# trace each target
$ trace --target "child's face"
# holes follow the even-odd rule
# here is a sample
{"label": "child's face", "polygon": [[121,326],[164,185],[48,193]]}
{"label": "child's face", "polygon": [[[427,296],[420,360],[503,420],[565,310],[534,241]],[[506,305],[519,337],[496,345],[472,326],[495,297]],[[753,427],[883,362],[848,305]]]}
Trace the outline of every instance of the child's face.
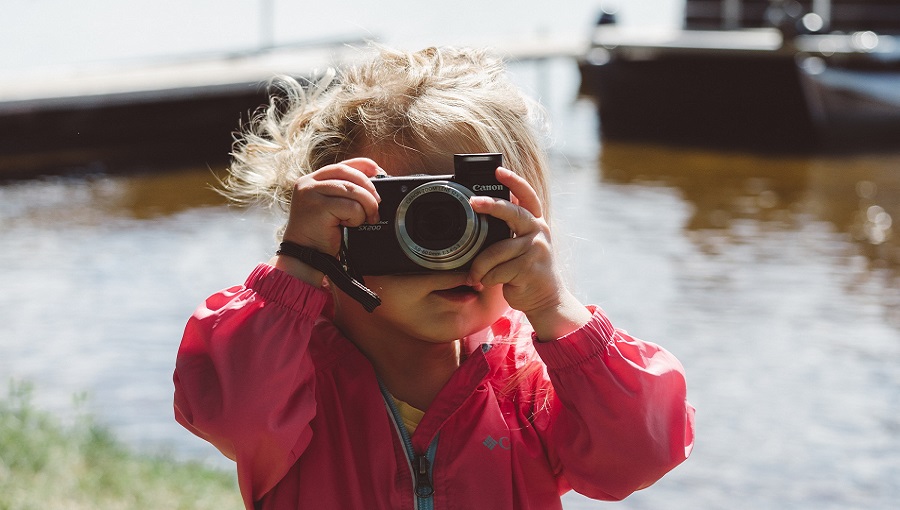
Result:
{"label": "child's face", "polygon": [[[422,274],[387,276],[365,276],[365,285],[378,294],[383,303],[370,314],[354,303],[338,307],[338,313],[346,317],[335,317],[346,324],[361,324],[366,326],[363,334],[370,335],[383,332],[388,335],[404,334],[417,339],[435,343],[450,342],[486,328],[498,319],[508,306],[503,296],[501,286],[474,289],[465,285],[467,273],[443,271]],[[413,163],[397,158],[389,158],[383,153],[371,147],[358,155],[375,160],[390,176],[398,176],[425,171],[432,173],[453,173],[452,156],[441,158],[424,158],[436,161],[432,164]],[[351,301],[349,297],[341,295],[341,301]],[[443,166],[437,161],[444,161]]]}

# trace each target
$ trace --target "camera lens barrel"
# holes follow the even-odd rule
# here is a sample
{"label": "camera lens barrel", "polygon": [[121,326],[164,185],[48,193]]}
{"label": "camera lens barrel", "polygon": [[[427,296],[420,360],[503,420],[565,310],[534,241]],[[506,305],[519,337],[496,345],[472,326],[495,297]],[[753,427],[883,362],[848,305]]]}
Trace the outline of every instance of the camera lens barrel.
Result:
{"label": "camera lens barrel", "polygon": [[401,249],[411,260],[425,268],[435,270],[455,269],[465,264],[475,256],[484,242],[487,232],[487,220],[474,212],[468,200],[475,194],[464,186],[455,182],[439,180],[425,183],[415,188],[403,197],[397,208],[395,227],[397,239]]}

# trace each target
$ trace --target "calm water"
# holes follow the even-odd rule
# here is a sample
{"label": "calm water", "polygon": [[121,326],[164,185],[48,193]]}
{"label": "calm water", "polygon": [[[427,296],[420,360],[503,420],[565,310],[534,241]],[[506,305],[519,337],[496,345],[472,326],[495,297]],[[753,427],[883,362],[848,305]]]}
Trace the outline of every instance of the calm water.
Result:
{"label": "calm water", "polygon": [[[767,509],[889,509],[900,499],[900,248],[893,220],[900,220],[900,155],[865,155],[842,158],[779,158],[599,142],[593,106],[573,99],[576,78],[572,63],[561,61],[513,68],[519,82],[548,104],[555,132],[555,234],[579,297],[602,306],[619,326],[673,350],[687,368],[692,403],[697,407],[697,444],[692,458],[654,486],[614,506],[567,495],[566,508],[681,509],[706,508]],[[227,468],[219,453],[175,424],[171,409],[171,373],[184,322],[195,306],[212,291],[241,282],[252,267],[273,253],[276,219],[263,212],[229,208],[207,187],[218,169],[160,168],[156,173],[124,177],[100,175],[0,183],[0,379],[34,382],[37,405],[70,417],[73,394],[88,393],[87,407],[137,449],[165,449]]]}
{"label": "calm water", "polygon": [[[593,105],[574,100],[574,68],[565,61],[514,68],[518,81],[547,101],[555,127],[555,232],[579,296],[604,307],[618,325],[640,337],[662,343],[682,360],[688,372],[691,401],[697,406],[697,446],[691,459],[656,485],[621,504],[617,508],[888,509],[900,498],[900,252],[891,218],[900,218],[900,154],[841,158],[776,158],[598,142]],[[264,212],[229,209],[208,188],[212,170],[168,168],[146,175],[40,179],[0,184],[0,273],[5,286],[0,296],[0,378],[34,382],[36,403],[68,417],[73,394],[88,393],[88,408],[136,448],[166,449],[222,467],[228,464],[212,449],[174,424],[171,409],[171,369],[186,316],[210,292],[241,281],[250,269],[273,252],[276,220]],[[605,507],[576,496],[567,496],[567,509]],[[561,79],[553,84],[539,78],[549,72]]]}

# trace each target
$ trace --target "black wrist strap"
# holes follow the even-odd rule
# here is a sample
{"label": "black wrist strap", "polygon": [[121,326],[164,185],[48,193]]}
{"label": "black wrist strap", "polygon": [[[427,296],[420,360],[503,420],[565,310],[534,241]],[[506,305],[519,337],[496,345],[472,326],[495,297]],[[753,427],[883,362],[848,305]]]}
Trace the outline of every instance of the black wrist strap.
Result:
{"label": "black wrist strap", "polygon": [[366,287],[363,283],[353,278],[346,269],[337,259],[312,248],[286,241],[281,243],[277,254],[291,257],[297,259],[322,272],[339,288],[360,303],[369,313],[382,303],[379,296]]}

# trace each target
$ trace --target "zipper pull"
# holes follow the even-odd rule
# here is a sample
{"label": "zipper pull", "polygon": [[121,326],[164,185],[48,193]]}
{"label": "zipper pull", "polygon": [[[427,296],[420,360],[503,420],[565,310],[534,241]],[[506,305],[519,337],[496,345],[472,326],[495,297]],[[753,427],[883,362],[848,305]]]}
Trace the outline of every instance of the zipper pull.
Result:
{"label": "zipper pull", "polygon": [[434,490],[431,480],[430,463],[426,456],[422,455],[417,455],[413,461],[413,465],[415,477],[415,492],[417,497],[422,498],[427,498],[433,496]]}

